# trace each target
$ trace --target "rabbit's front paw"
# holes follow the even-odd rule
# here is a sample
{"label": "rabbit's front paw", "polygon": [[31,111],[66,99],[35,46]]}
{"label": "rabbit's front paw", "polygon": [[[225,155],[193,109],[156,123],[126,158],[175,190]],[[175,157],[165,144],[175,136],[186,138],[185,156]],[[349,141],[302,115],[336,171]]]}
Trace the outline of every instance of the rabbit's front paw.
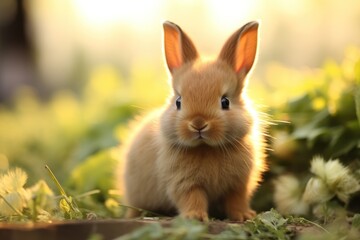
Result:
{"label": "rabbit's front paw", "polygon": [[191,210],[187,212],[181,214],[182,217],[190,219],[195,219],[201,221],[206,222],[210,219],[208,219],[208,215],[207,212],[206,212],[199,210]]}
{"label": "rabbit's front paw", "polygon": [[254,218],[256,216],[256,212],[255,211],[251,209],[246,209],[248,210],[242,211],[232,212],[229,217],[229,220],[239,222],[244,222],[246,220]]}

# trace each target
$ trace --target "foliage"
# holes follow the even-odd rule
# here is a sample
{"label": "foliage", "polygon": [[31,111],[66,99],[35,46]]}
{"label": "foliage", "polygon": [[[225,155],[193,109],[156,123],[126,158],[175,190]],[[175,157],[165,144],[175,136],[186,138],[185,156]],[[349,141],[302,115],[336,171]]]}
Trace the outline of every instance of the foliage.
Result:
{"label": "foliage", "polygon": [[[314,83],[311,88],[301,95],[292,98],[284,106],[273,110],[274,116],[279,120],[289,122],[290,124],[281,124],[273,128],[272,131],[278,131],[288,137],[282,141],[290,141],[295,142],[295,147],[289,146],[293,149],[282,155],[281,148],[285,146],[275,142],[275,146],[281,149],[278,156],[276,153],[277,148],[275,148],[275,156],[283,160],[292,159],[292,163],[303,168],[300,164],[300,162],[309,164],[309,157],[318,154],[328,159],[333,158],[341,158],[342,161],[351,162],[360,156],[359,143],[360,126],[357,116],[357,112],[359,112],[359,99],[358,95],[360,83],[360,51],[357,49],[352,49],[347,54],[343,63],[337,64],[331,61],[326,62],[322,69],[309,76],[304,76],[305,80],[308,78]],[[297,153],[306,151],[300,155]]]}
{"label": "foliage", "polygon": [[295,234],[287,227],[290,219],[286,219],[274,210],[272,210],[257,215],[255,219],[245,222],[244,226],[235,225],[227,231],[223,232],[220,236],[226,236],[229,240],[232,237],[237,237],[239,232],[243,231],[243,235],[247,238],[244,239],[289,239]]}
{"label": "foliage", "polygon": [[[0,176],[0,221],[22,221],[45,222],[50,222],[54,220],[77,219],[83,219],[96,217],[95,209],[89,210],[78,207],[77,202],[81,202],[85,207],[87,202],[83,198],[100,193],[96,189],[77,196],[72,196],[66,193],[64,189],[52,171],[48,166],[45,166],[60,195],[57,197],[44,180],[39,181],[31,187],[25,188],[27,177],[26,172],[19,168],[3,170]],[[107,216],[116,211],[118,214],[113,214],[117,217],[122,216],[119,213],[119,205],[116,201],[116,207],[114,207],[114,203],[108,203],[107,201],[103,207],[108,209]],[[110,201],[115,201],[113,198],[109,198]]]}
{"label": "foliage", "polygon": [[[274,151],[270,155],[273,162],[269,178],[274,179],[275,190],[274,199],[276,205],[281,212],[287,214],[299,214],[310,216],[314,214],[323,219],[335,214],[339,210],[360,211],[351,201],[357,202],[359,189],[360,143],[359,93],[360,87],[360,53],[358,49],[351,48],[340,65],[330,61],[326,62],[323,68],[311,74],[304,75],[304,80],[308,79],[315,83],[301,95],[291,99],[283,106],[272,110],[273,114],[279,121],[271,129],[271,135],[275,137],[272,144]],[[315,202],[321,204],[313,208],[309,215],[309,203],[315,204]],[[351,193],[355,197],[349,201]],[[329,160],[326,164],[322,158]],[[319,199],[313,199],[316,194]],[[311,166],[309,174],[309,164]]]}
{"label": "foliage", "polygon": [[127,235],[117,238],[117,240],[122,240],[143,239],[182,239],[186,240],[195,239],[200,239],[204,237],[207,229],[206,226],[197,221],[193,220],[188,220],[180,218],[176,218],[172,223],[170,228],[163,227],[160,223],[150,224],[135,231]]}
{"label": "foliage", "polygon": [[21,221],[30,220],[37,221],[50,220],[50,216],[55,213],[55,208],[56,210],[54,199],[55,197],[53,192],[43,180],[41,180],[32,187],[26,188],[24,186],[27,180],[27,175],[21,168],[17,168],[13,169],[9,169],[0,175],[0,219],[3,221]]}
{"label": "foliage", "polygon": [[72,170],[72,174],[68,180],[66,184],[69,188],[76,190],[78,192],[85,192],[97,189],[105,193],[109,190],[109,187],[114,185],[114,170],[117,166],[118,152],[118,148],[111,148],[96,153],[88,157],[83,163],[76,167]]}
{"label": "foliage", "polygon": [[[72,170],[98,151],[119,145],[119,139],[114,131],[118,125],[125,124],[142,107],[158,105],[164,98],[165,93],[153,91],[150,92],[156,96],[152,99],[150,98],[145,102],[141,96],[149,96],[148,84],[153,81],[148,80],[143,89],[140,85],[144,78],[154,77],[154,73],[146,68],[137,69],[141,74],[135,72],[130,75],[131,81],[124,79],[118,71],[113,67],[106,65],[96,67],[89,72],[87,81],[79,93],[66,89],[62,89],[56,92],[46,101],[37,96],[31,88],[20,88],[17,96],[11,105],[0,105],[0,155],[6,157],[12,166],[22,167],[27,170],[30,183],[34,183],[38,177],[46,179],[47,175],[42,166],[46,164],[50,166],[61,181],[65,182],[72,174]],[[160,81],[153,86],[163,91],[166,86],[158,87],[164,83]]]}
{"label": "foliage", "polygon": [[319,220],[323,220],[325,223],[339,216],[346,215],[346,207],[352,194],[359,192],[360,188],[359,181],[351,174],[349,169],[344,167],[338,160],[332,160],[325,162],[321,157],[314,157],[311,163],[311,167],[310,171],[314,174],[307,182],[306,187],[301,188],[298,179],[292,175],[288,175],[279,177],[275,184],[275,191],[274,198],[277,209],[285,214],[294,214],[309,215],[309,209]]}
{"label": "foliage", "polygon": [[239,239],[243,240],[252,239],[278,239],[283,240],[288,239],[292,239],[297,235],[296,226],[310,226],[325,235],[329,232],[316,224],[301,218],[292,218],[294,217],[285,218],[272,208],[270,211],[267,211],[257,215],[253,220],[247,220],[244,224],[234,223],[228,223],[224,230],[219,233],[212,233],[209,230],[211,224],[216,224],[216,222],[203,223],[193,220],[188,220],[180,218],[175,218],[172,222],[170,226],[163,226],[158,222],[147,225],[133,232],[118,238],[118,240],[147,239],[195,239]]}

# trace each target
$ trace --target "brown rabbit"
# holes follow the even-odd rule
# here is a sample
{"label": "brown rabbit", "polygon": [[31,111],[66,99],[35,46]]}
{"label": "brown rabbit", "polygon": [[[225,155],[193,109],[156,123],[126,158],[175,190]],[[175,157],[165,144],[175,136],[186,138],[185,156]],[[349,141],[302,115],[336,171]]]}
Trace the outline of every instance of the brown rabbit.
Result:
{"label": "brown rabbit", "polygon": [[[126,148],[125,163],[125,200],[128,205],[155,212],[170,215],[177,213],[184,217],[207,221],[209,215],[217,217],[226,217],[231,220],[240,221],[254,217],[255,213],[250,207],[250,199],[261,178],[261,174],[264,170],[264,143],[259,119],[245,95],[246,77],[252,67],[256,56],[258,29],[258,22],[249,22],[233,34],[227,41],[215,61],[203,62],[198,58],[198,53],[189,37],[174,23],[164,22],[164,48],[167,65],[171,73],[173,93],[166,106],[147,117],[137,129]],[[139,216],[139,212],[133,209],[128,209],[127,217]]]}

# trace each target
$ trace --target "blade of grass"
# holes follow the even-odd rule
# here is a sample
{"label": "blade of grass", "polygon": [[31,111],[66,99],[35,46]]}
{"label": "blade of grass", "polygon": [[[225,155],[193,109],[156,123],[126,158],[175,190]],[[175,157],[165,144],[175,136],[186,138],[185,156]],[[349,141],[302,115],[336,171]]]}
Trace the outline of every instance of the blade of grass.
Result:
{"label": "blade of grass", "polygon": [[56,185],[61,195],[65,198],[67,198],[67,196],[64,190],[59,182],[55,176],[52,171],[48,166],[49,165],[45,165],[45,167],[49,174],[52,179]]}
{"label": "blade of grass", "polygon": [[79,210],[75,204],[72,200],[71,197],[68,196],[63,188],[52,171],[48,166],[49,165],[45,165],[45,167],[49,174],[52,179],[56,185],[59,191],[63,198],[69,206],[71,209],[71,210],[75,212],[75,214],[80,214],[82,215],[80,210]]}

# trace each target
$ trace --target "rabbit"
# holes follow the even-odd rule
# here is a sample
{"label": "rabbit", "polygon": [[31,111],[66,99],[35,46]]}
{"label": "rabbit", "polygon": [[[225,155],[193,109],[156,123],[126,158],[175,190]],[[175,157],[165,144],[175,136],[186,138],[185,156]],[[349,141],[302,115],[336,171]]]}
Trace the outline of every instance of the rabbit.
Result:
{"label": "rabbit", "polygon": [[259,183],[266,168],[265,160],[264,125],[245,94],[246,78],[254,63],[256,56],[259,23],[255,21],[248,23],[236,31],[225,43],[217,59],[210,61],[202,61],[193,43],[184,31],[174,23],[167,21],[163,23],[164,33],[164,52],[173,91],[165,106],[153,112],[140,122],[130,138],[125,150],[124,197],[126,204],[133,207],[128,209],[126,217],[131,218],[140,216],[138,208],[170,216],[179,215],[185,218],[208,221],[209,217],[221,217],[240,222],[254,217],[256,213],[250,206],[250,200]]}

